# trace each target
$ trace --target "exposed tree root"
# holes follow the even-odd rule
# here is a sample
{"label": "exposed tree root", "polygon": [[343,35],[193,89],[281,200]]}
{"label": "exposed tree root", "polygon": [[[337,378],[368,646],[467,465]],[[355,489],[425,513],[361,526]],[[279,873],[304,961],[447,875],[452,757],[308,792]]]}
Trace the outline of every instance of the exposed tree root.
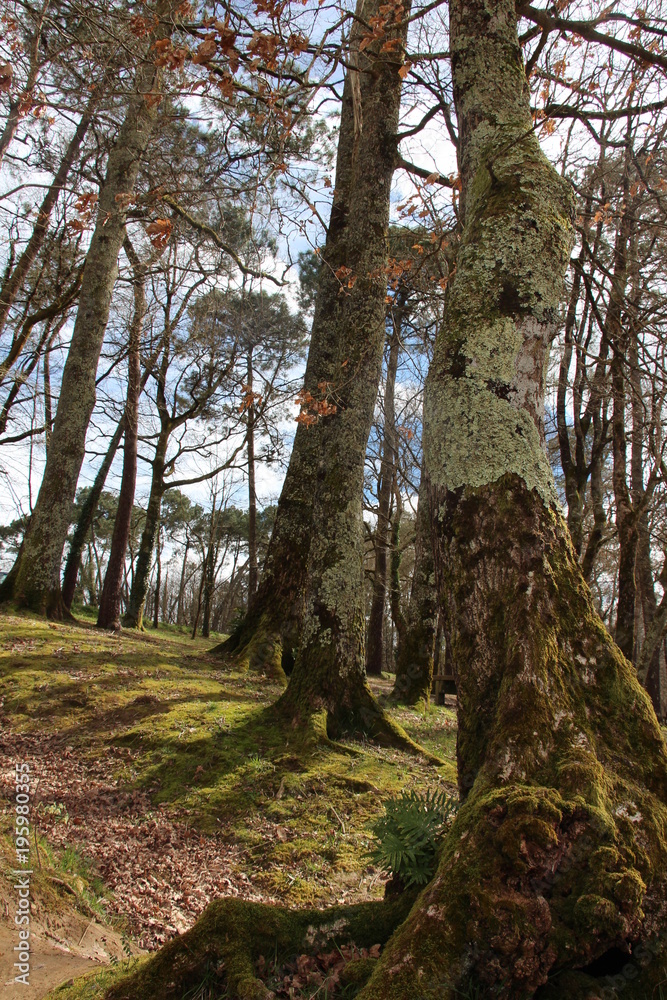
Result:
{"label": "exposed tree root", "polygon": [[286,683],[286,676],[282,665],[283,653],[283,641],[280,629],[273,627],[262,617],[254,628],[245,626],[211,649],[210,654],[223,657],[229,667],[244,672],[264,673],[272,678]]}
{"label": "exposed tree root", "polygon": [[377,702],[368,686],[364,684],[356,691],[353,703],[348,702],[337,706],[329,706],[319,702],[294,705],[289,688],[276,703],[275,709],[290,727],[311,727],[318,737],[343,750],[349,750],[347,746],[338,742],[342,738],[367,739],[384,747],[400,750],[424,758],[439,768],[447,762],[414,741],[405,731]]}
{"label": "exposed tree root", "polygon": [[104,993],[103,1000],[146,1000],[158,997],[162,1000],[180,1000],[187,991],[196,987],[212,970],[225,984],[228,995],[236,1000],[268,1000],[275,995],[255,976],[255,963],[260,955],[290,957],[301,954],[309,954],[348,943],[363,947],[385,943],[396,928],[406,917],[415,898],[413,894],[405,894],[395,899],[333,908],[323,911],[292,911],[272,905],[253,903],[233,898],[219,900],[211,904],[194,927],[184,935],[174,938],[138,969],[122,979]]}

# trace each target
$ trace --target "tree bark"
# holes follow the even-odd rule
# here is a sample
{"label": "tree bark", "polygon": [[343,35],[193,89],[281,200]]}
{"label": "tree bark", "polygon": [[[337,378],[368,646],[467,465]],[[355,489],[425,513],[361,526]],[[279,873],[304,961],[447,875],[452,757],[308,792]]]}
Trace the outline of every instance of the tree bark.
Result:
{"label": "tree bark", "polygon": [[184,597],[187,563],[187,559],[190,547],[190,536],[186,533],[186,541],[184,549],[181,571],[177,607],[177,625],[181,626],[185,623],[184,610]]}
{"label": "tree bark", "polygon": [[[371,47],[360,54],[363,72],[351,68],[345,80],[333,202],[320,274],[303,391],[320,403],[328,385],[351,397],[362,383],[378,388],[384,321],[386,285],[384,275],[374,278],[368,276],[373,267],[382,268],[386,260],[389,191],[396,153],[395,126],[400,95],[397,54],[376,65],[378,75],[374,80],[367,69],[376,58]],[[314,531],[314,497],[324,474],[330,420],[340,420],[345,398],[336,417],[326,417],[311,425],[299,422],[258,590],[243,621],[227,640],[214,648],[213,652],[233,657],[241,668],[260,669],[284,678],[283,657],[291,663],[291,650],[298,647],[305,610],[305,595],[310,549]],[[346,336],[356,323],[358,338],[354,351],[362,370],[357,370]],[[377,0],[360,0],[365,18],[378,9]],[[362,356],[358,351],[367,333],[370,339]],[[354,46],[358,48],[360,27],[356,25]]]}
{"label": "tree bark", "polygon": [[394,321],[389,349],[383,406],[384,424],[382,455],[378,488],[378,517],[375,538],[375,565],[371,606],[367,634],[366,668],[367,674],[379,676],[382,672],[384,656],[384,631],[387,590],[388,552],[390,544],[392,495],[397,457],[395,421],[395,386],[400,347],[400,322],[398,316]]}
{"label": "tree bark", "polygon": [[137,556],[128,605],[122,621],[124,627],[142,629],[144,610],[160,518],[162,500],[165,490],[164,480],[166,460],[166,456],[171,426],[162,429],[159,435],[152,464],[152,473],[151,488],[144,527]]}
{"label": "tree bark", "polygon": [[68,610],[71,606],[81,563],[81,557],[86,540],[94,518],[95,512],[124,430],[124,414],[117,424],[108,446],[105,456],[96,476],[92,487],[81,509],[70,546],[63,576],[62,591],[62,600]]}
{"label": "tree bark", "polygon": [[499,0],[491,9],[481,0],[450,0],[450,46],[459,132],[464,230],[425,400],[425,446],[436,524],[439,600],[450,641],[458,692],[460,812],[444,843],[437,873],[387,947],[360,1000],[450,1000],[462,996],[588,998],[597,982],[579,970],[614,947],[624,949],[661,927],[667,900],[667,751],[649,700],[595,612],[558,505],[543,442],[542,417],[547,349],[558,319],[559,295],[571,244],[572,198],[567,186],[541,152],[533,127],[513,2]]}
{"label": "tree bark", "polygon": [[156,530],[157,541],[156,539],[156,579],[154,591],[153,606],[153,626],[156,630],[159,625],[160,597],[161,585],[161,528],[159,518]]}
{"label": "tree bark", "polygon": [[399,637],[396,667],[396,678],[391,697],[393,701],[414,705],[430,696],[434,666],[434,651],[438,612],[437,593],[433,545],[433,516],[428,473],[422,461],[415,539],[415,562],[404,635]]}
{"label": "tree bark", "polygon": [[[365,455],[380,378],[385,337],[386,287],[390,185],[396,161],[396,138],[401,90],[396,54],[387,57],[377,42],[359,51],[364,30],[357,21],[350,36],[351,66],[347,73],[343,97],[336,184],[344,177],[343,190],[349,193],[347,225],[327,248],[316,303],[317,314],[336,329],[326,381],[335,388],[336,413],[322,417],[321,447],[317,459],[318,482],[314,497],[305,612],[302,639],[289,684],[278,705],[287,716],[297,720],[324,711],[331,734],[346,731],[381,735],[387,723],[371,695],[365,676],[364,633],[362,500]],[[408,10],[400,8],[401,25],[390,32],[403,44]],[[377,16],[379,4],[368,1],[360,7],[364,20]],[[342,207],[334,198],[331,227],[337,228]],[[342,274],[349,285],[338,285]]]}
{"label": "tree bark", "polygon": [[141,335],[147,306],[144,287],[145,271],[127,238],[124,246],[133,267],[134,275],[134,305],[129,337],[127,394],[124,415],[124,441],[123,466],[120,491],[109,556],[101,597],[97,623],[98,627],[116,630],[120,628],[120,603],[126,552],[130,533],[136,483],[138,444],[138,411],[141,388],[141,370],[140,355]]}
{"label": "tree bark", "polygon": [[249,395],[249,403],[246,415],[247,426],[246,433],[246,440],[248,471],[248,604],[250,604],[257,590],[258,573],[257,552],[257,506],[254,443],[254,431],[255,415],[254,400],[252,395],[253,387],[253,355],[252,347],[248,350],[247,367],[247,383]]}
{"label": "tree bark", "polygon": [[405,640],[406,630],[406,622],[401,605],[401,593],[400,570],[402,559],[402,555],[400,547],[400,535],[403,509],[401,493],[398,481],[397,469],[395,466],[393,487],[394,493],[394,512],[392,520],[391,533],[390,589],[390,602],[392,618],[397,638],[398,646]]}
{"label": "tree bark", "polygon": [[636,592],[635,569],[638,536],[636,512],[633,505],[627,478],[627,455],[626,414],[627,402],[626,383],[628,375],[629,327],[621,318],[625,304],[628,275],[628,247],[633,229],[633,217],[628,204],[630,183],[628,174],[630,151],[627,143],[623,181],[623,215],[616,235],[612,284],[605,324],[612,346],[611,374],[612,392],[612,441],[613,463],[612,476],[616,513],[616,526],[619,545],[618,589],[615,637],[617,644],[625,656],[632,661],[635,652],[634,641]]}
{"label": "tree bark", "polygon": [[[20,605],[56,618],[69,614],[63,602],[60,586],[61,559],[78,478],[84,455],[86,433],[95,402],[96,370],[108,319],[111,297],[117,273],[118,254],[125,237],[126,196],[133,192],[139,168],[157,117],[157,102],[145,98],[157,87],[159,72],[153,61],[153,50],[149,49],[137,72],[136,87],[117,139],[109,155],[105,180],[100,195],[98,216],[85,264],[77,314],[70,348],[64,370],[58,407],[42,482],[16,574],[13,595]],[[169,15],[174,0],[160,0],[155,13],[162,20]],[[150,40],[169,35],[171,25],[161,20]]]}
{"label": "tree bark", "polygon": [[[78,154],[93,117],[93,111],[96,100],[91,99],[78,124],[74,134],[67,147],[55,176],[40,206],[30,239],[14,267],[6,277],[0,290],[0,334],[4,328],[10,309],[30,269],[43,245],[47,235],[52,211],[65,184],[70,170]],[[25,335],[15,336],[7,354],[0,364],[0,386],[4,381],[7,375],[19,356],[28,337],[24,326],[20,332]]]}

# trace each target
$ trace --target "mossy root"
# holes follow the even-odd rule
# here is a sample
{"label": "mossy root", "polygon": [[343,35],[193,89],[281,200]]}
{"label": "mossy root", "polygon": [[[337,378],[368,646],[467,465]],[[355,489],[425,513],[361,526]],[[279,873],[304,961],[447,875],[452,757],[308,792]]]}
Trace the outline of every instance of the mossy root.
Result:
{"label": "mossy root", "polygon": [[398,925],[405,919],[415,899],[415,895],[407,893],[397,899],[332,908],[328,910],[290,911],[281,907],[228,898],[213,902],[190,931],[171,940],[153,957],[105,991],[102,1000],[145,1000],[150,997],[158,997],[162,1000],[180,1000],[186,991],[195,987],[212,971],[224,981],[228,995],[236,1000],[269,1000],[273,995],[255,975],[255,961],[262,955],[292,956],[311,953],[349,943],[364,947],[385,943]]}

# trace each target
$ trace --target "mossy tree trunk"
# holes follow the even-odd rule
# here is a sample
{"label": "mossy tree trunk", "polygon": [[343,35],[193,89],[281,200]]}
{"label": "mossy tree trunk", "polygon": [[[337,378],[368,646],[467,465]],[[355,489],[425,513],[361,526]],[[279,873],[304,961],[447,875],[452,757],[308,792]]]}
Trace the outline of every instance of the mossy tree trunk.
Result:
{"label": "mossy tree trunk", "polygon": [[[458,764],[462,807],[445,841],[437,874],[387,948],[370,982],[358,996],[364,1000],[451,1000],[462,995],[512,998],[593,996],[595,983],[581,968],[615,948],[628,951],[663,929],[667,902],[667,750],[648,697],[595,611],[558,505],[541,437],[547,346],[557,323],[559,296],[571,245],[572,198],[567,186],[542,155],[533,129],[513,3],[450,0],[450,43],[459,131],[464,231],[426,396],[425,445],[436,528],[436,559],[440,604],[450,639],[458,692]],[[631,996],[643,996],[661,963],[635,967]],[[545,986],[557,975],[567,976],[567,987]]]}
{"label": "mossy tree trunk", "polygon": [[125,247],[134,270],[134,307],[129,334],[128,367],[128,379],[124,417],[124,443],[122,476],[119,497],[110,550],[100,601],[97,623],[99,627],[110,629],[120,629],[120,614],[121,592],[134,500],[137,470],[138,432],[138,413],[141,382],[140,342],[146,312],[145,281],[145,270],[130,243],[126,238]]}
{"label": "mossy tree trunk", "polygon": [[[368,436],[363,415],[357,428],[359,394],[375,397],[379,383],[386,303],[386,276],[380,272],[386,264],[389,196],[396,155],[395,135],[400,99],[400,49],[378,59],[372,47],[358,54],[360,37],[367,29],[355,22],[350,58],[361,62],[359,70],[353,68],[347,73],[342,103],[333,204],[321,266],[303,392],[313,398],[310,406],[329,401],[339,407],[339,414],[298,426],[259,586],[241,625],[212,652],[234,657],[239,665],[281,675],[283,662],[292,669],[292,652],[299,644],[305,609],[305,598],[311,542],[319,527],[315,527],[314,499],[324,477],[329,475],[327,451],[339,428],[354,424],[354,452]],[[358,8],[365,21],[379,12],[378,0],[359,0]],[[360,508],[353,529],[361,535]]]}
{"label": "mossy tree trunk", "polygon": [[126,206],[134,189],[139,167],[157,118],[158,102],[147,98],[159,85],[159,71],[153,63],[154,53],[150,46],[156,39],[170,35],[172,0],[162,0],[155,8],[157,27],[147,41],[146,54],[137,71],[136,86],[116,141],[109,154],[105,180],[100,193],[98,216],[85,262],[78,308],[71,344],[63,373],[60,397],[41,486],[13,580],[13,597],[22,605],[55,618],[69,614],[62,599],[60,580],[62,552],[67,535],[79,472],[84,458],[86,433],[96,399],[95,382],[98,361],[108,320],[111,298],[116,279],[118,255],[125,236]]}
{"label": "mossy tree trunk", "polygon": [[415,535],[415,561],[409,601],[403,634],[399,633],[396,666],[396,675],[392,696],[393,701],[414,705],[430,696],[434,665],[434,649],[438,614],[433,541],[431,499],[428,476],[425,466],[422,462]]}
{"label": "mossy tree trunk", "polygon": [[[355,21],[350,40],[350,63],[344,89],[338,156],[336,190],[340,180],[347,199],[343,205],[335,195],[330,226],[339,234],[327,247],[317,296],[316,316],[331,326],[331,349],[325,380],[331,387],[337,412],[322,417],[312,518],[305,614],[301,643],[287,689],[278,705],[290,718],[297,719],[324,710],[331,734],[345,730],[375,732],[382,717],[366,683],[364,645],[362,492],[365,454],[380,380],[385,333],[387,256],[390,188],[396,160],[396,140],[401,90],[399,48],[387,53],[378,42],[361,49],[360,41],[367,29]],[[366,24],[381,13],[377,0],[362,0],[357,10]],[[405,38],[407,9],[398,8],[399,25],[389,30],[401,45]]]}

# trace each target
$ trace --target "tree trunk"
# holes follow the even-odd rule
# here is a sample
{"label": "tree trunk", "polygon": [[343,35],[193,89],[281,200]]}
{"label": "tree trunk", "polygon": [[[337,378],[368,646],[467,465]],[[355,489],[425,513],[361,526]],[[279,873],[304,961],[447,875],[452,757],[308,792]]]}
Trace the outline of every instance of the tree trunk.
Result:
{"label": "tree trunk", "polygon": [[50,371],[50,352],[48,348],[44,351],[43,362],[43,377],[44,399],[44,430],[45,450],[48,455],[52,430],[52,401]]}
{"label": "tree trunk", "polygon": [[612,421],[613,483],[616,514],[616,525],[619,547],[618,593],[615,638],[618,646],[629,660],[633,660],[636,594],[635,567],[638,537],[635,510],[633,506],[627,479],[626,409],[627,405],[626,382],[628,372],[629,326],[621,317],[625,308],[626,290],[628,275],[628,247],[633,227],[632,213],[628,205],[629,193],[628,161],[630,156],[628,143],[623,181],[624,211],[617,233],[614,254],[614,267],[609,305],[605,323],[612,345],[611,375],[613,408]]}
{"label": "tree trunk", "polygon": [[[10,309],[19,291],[47,236],[51,215],[92,120],[95,101],[91,100],[82,116],[62,158],[59,168],[40,206],[31,236],[15,266],[6,277],[0,290],[0,334],[4,328]],[[5,357],[0,363],[0,386],[4,381],[7,374],[19,356],[28,337],[23,326],[24,336],[15,336]]]}
{"label": "tree trunk", "polygon": [[[24,101],[28,102],[34,91],[40,66],[40,45],[45,20],[51,0],[43,0],[37,23],[30,39],[30,44],[28,48],[29,59],[25,87],[22,92],[17,93],[15,97],[9,99],[8,114],[0,136],[0,164],[1,166],[6,152],[13,139],[22,116],[22,108]],[[24,19],[23,25],[26,30],[28,22]]]}
{"label": "tree trunk", "polygon": [[73,599],[80,566],[83,549],[110,469],[123,433],[125,416],[123,415],[115,428],[104,458],[91,489],[81,509],[70,546],[63,576],[62,591],[62,598],[66,608],[70,608]]}
{"label": "tree trunk", "polygon": [[415,546],[415,562],[405,628],[403,636],[399,635],[395,682],[391,697],[393,701],[414,705],[430,696],[433,675],[435,635],[438,616],[433,545],[433,519],[428,475],[423,461],[421,475],[417,512]]}
{"label": "tree trunk", "polygon": [[[365,455],[380,378],[385,337],[386,281],[390,187],[396,159],[396,136],[401,90],[396,54],[387,57],[377,42],[360,51],[360,37],[366,29],[355,22],[350,41],[350,64],[344,88],[336,179],[346,178],[342,189],[349,192],[347,225],[326,249],[315,310],[336,329],[327,380],[335,389],[336,413],[322,417],[321,447],[317,459],[318,482],[314,498],[305,613],[302,640],[288,687],[278,705],[295,720],[324,710],[330,732],[357,731],[380,735],[384,720],[368,688],[365,675],[364,636],[362,497]],[[404,20],[391,34],[404,41],[408,10],[399,7]],[[380,5],[368,2],[362,5],[364,19],[376,17]],[[337,228],[342,207],[334,199],[331,226]]]}
{"label": "tree trunk", "polygon": [[383,406],[384,418],[383,446],[378,491],[378,517],[375,538],[375,566],[372,597],[367,636],[366,669],[368,674],[379,676],[383,670],[384,628],[387,590],[388,552],[390,543],[391,509],[395,468],[397,462],[394,394],[400,347],[400,321],[394,320],[389,350]]}
{"label": "tree trunk", "polygon": [[122,623],[124,627],[143,629],[143,616],[160,517],[162,499],[165,489],[164,478],[166,454],[170,430],[163,428],[158,438],[155,454],[152,463],[152,474],[151,489],[146,514],[146,518],[138,552],[128,605]]}
{"label": "tree trunk", "polygon": [[[394,53],[390,66],[377,61],[378,76],[373,82],[369,73],[351,69],[346,76],[341,116],[334,195],[318,289],[303,390],[315,402],[325,402],[326,385],[346,394],[364,380],[378,389],[383,336],[386,286],[384,276],[372,279],[362,273],[374,263],[381,269],[386,261],[388,198],[395,157],[395,124],[400,95],[397,58]],[[329,420],[339,420],[340,415],[298,425],[258,590],[243,620],[228,639],[212,651],[234,657],[240,667],[265,670],[283,678],[282,658],[291,663],[291,650],[298,646],[304,614],[308,562],[313,530],[313,501],[324,467]],[[358,324],[356,353],[369,333],[361,371],[355,370],[346,339],[353,325]],[[365,18],[378,10],[378,0],[362,0]],[[368,48],[359,57],[365,69],[376,58]],[[358,49],[360,28],[354,30]],[[374,140],[374,154],[368,155]],[[304,417],[311,416],[306,405]]]}
{"label": "tree trunk", "polygon": [[203,598],[202,637],[209,638],[210,634],[211,610],[215,580],[215,574],[216,554],[212,542],[210,543],[206,559]]}
{"label": "tree trunk", "polygon": [[[464,231],[426,396],[425,444],[436,522],[439,599],[450,640],[458,691],[460,812],[444,843],[437,874],[387,948],[359,1000],[451,1000],[462,995],[509,999],[597,996],[596,981],[577,969],[616,948],[622,951],[662,927],[667,900],[667,752],[649,700],[595,612],[558,506],[542,439],[546,351],[558,319],[559,295],[570,250],[572,199],[566,184],[541,153],[533,127],[513,2],[500,0],[490,9],[482,0],[450,0],[450,47],[459,131]],[[658,970],[634,968],[639,982]]]}
{"label": "tree trunk", "polygon": [[405,641],[406,629],[406,622],[401,605],[401,594],[400,569],[402,558],[400,547],[400,534],[403,508],[396,467],[394,473],[394,513],[392,521],[391,538],[390,587],[390,601],[392,618],[399,647]]}
{"label": "tree trunk", "polygon": [[180,579],[177,608],[177,625],[181,626],[185,623],[184,610],[184,595],[188,554],[190,546],[190,537],[186,534],[186,542],[184,550]]}
{"label": "tree trunk", "polygon": [[247,424],[246,439],[248,470],[248,600],[249,606],[256,594],[258,577],[257,550],[257,506],[255,472],[254,435],[255,412],[253,394],[253,353],[251,347],[248,352],[247,365],[247,383],[249,395],[249,403],[246,415]]}
{"label": "tree trunk", "polygon": [[159,519],[156,532],[157,536],[156,547],[156,580],[154,592],[153,626],[156,630],[159,625],[160,597],[161,583],[161,529]]}
{"label": "tree trunk", "polygon": [[[61,561],[79,474],[84,455],[86,433],[95,402],[96,369],[108,319],[111,297],[116,278],[118,254],[125,237],[126,196],[133,193],[140,163],[157,117],[157,102],[145,98],[157,85],[159,72],[153,61],[153,52],[151,48],[137,72],[136,89],[117,139],[109,155],[105,181],[101,191],[97,221],[86,258],[77,314],[71,344],[63,374],[60,397],[41,487],[26,537],[14,585],[13,596],[21,605],[56,618],[68,614],[63,602],[60,585]],[[174,0],[161,0],[156,9],[157,16],[164,19]],[[162,21],[150,41],[168,35],[172,27]]]}
{"label": "tree trunk", "polygon": [[124,441],[123,466],[119,499],[97,622],[98,627],[116,630],[120,628],[120,603],[126,552],[130,531],[136,483],[138,443],[138,411],[141,388],[141,374],[140,355],[141,335],[146,309],[146,302],[144,285],[145,271],[127,239],[125,245],[134,270],[134,310],[130,328],[128,362],[128,380],[124,421]]}

